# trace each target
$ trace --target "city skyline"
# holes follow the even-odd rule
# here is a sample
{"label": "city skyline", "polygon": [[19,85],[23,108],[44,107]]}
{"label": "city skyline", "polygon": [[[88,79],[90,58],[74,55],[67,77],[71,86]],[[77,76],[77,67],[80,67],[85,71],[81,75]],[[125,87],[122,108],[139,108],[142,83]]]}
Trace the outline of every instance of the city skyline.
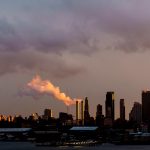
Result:
{"label": "city skyline", "polygon": [[[66,105],[66,109],[64,112],[61,110],[57,113],[60,114],[60,112],[73,115],[74,119],[75,119],[77,124],[80,123],[77,121],[81,120],[83,121],[87,120],[88,121],[92,116],[95,120],[97,116],[102,116],[106,118],[112,119],[112,121],[119,119],[123,121],[128,120],[132,120],[133,117],[135,117],[135,120],[142,120],[142,119],[142,117],[144,122],[147,122],[145,118],[149,118],[147,113],[149,113],[148,111],[149,101],[148,103],[150,92],[149,90],[143,90],[141,94],[142,100],[141,98],[141,102],[134,101],[134,102],[131,108],[132,108],[127,115],[126,111],[126,107],[124,99],[120,99],[119,104],[120,104],[119,108],[116,108],[115,103],[115,92],[113,91],[107,91],[106,93],[105,106],[98,104],[95,108],[95,112],[97,113],[93,115],[93,113],[90,114],[89,104],[88,97],[85,97],[85,99],[73,99],[74,103],[70,103],[69,106],[62,98],[63,103]],[[47,80],[45,80],[41,85],[39,84],[41,87],[41,89],[42,93],[38,93],[38,92],[37,88],[35,91],[22,91],[25,92],[29,92],[24,94],[34,97],[34,93],[37,96],[39,94],[43,95],[45,91],[45,87],[44,87],[46,82],[50,82]],[[52,113],[52,109],[48,108],[45,108],[44,111],[44,115],[47,116],[53,117]],[[55,100],[56,101],[60,101],[60,97],[52,95],[54,94],[52,92],[49,96],[51,95]],[[71,105],[75,109],[74,112],[70,112]],[[43,114],[39,114],[36,112],[33,113],[29,115],[33,115],[33,114],[41,116]],[[64,95],[70,99],[70,97],[66,96],[65,93],[61,93],[57,93],[58,95],[62,94],[64,97]],[[118,115],[115,114],[116,110],[114,109],[119,109],[119,111],[120,111]],[[58,91],[61,92],[60,91],[59,87],[55,87]],[[17,114],[14,116],[22,116],[22,114]],[[13,115],[9,113],[8,117]],[[6,115],[2,114],[0,115],[4,115],[4,116]],[[137,118],[141,118],[141,119],[137,119]],[[53,116],[56,117],[56,115]],[[28,116],[23,116],[26,117]]]}
{"label": "city skyline", "polygon": [[[27,94],[26,96],[22,95],[22,91],[26,85],[36,74],[40,75],[42,79],[50,80],[56,87],[58,86],[62,91],[71,97],[84,99],[87,96],[89,100],[89,111],[91,116],[95,116],[97,104],[105,105],[105,95],[107,91],[115,91],[115,115],[117,119],[120,115],[119,106],[119,99],[125,99],[126,114],[127,118],[130,111],[135,101],[141,103],[141,92],[150,87],[150,73],[149,69],[150,59],[150,46],[149,42],[150,36],[150,12],[149,8],[150,2],[146,0],[121,1],[111,0],[113,1],[105,0],[56,0],[31,0],[22,1],[16,0],[6,0],[0,2],[0,114],[20,114],[27,116],[35,112],[42,114],[44,108],[52,108],[54,116],[58,116],[58,112],[62,111],[66,113],[66,107],[62,102],[53,100],[53,97],[45,95],[36,95],[32,96]],[[75,114],[75,107],[70,105],[69,111]]]}
{"label": "city skyline", "polygon": [[[93,123],[94,119],[98,125],[101,121],[101,125],[103,124],[102,122],[106,122],[105,126],[108,123],[112,125],[113,123],[119,119],[121,122],[130,121],[134,121],[140,124],[143,122],[144,123],[148,123],[149,121],[149,116],[145,113],[149,113],[148,109],[149,104],[147,103],[149,98],[150,92],[150,91],[142,91],[142,103],[137,102],[135,101],[129,114],[128,113],[129,119],[125,114],[125,106],[124,99],[120,99],[120,116],[117,118],[114,113],[115,111],[115,102],[114,104],[115,98],[115,93],[112,91],[110,91],[106,93],[105,107],[100,104],[97,104],[96,112],[95,116],[92,116],[89,111],[89,106],[88,97],[85,97],[85,99],[80,101],[76,100],[76,103],[72,105],[75,107],[75,113],[73,114],[70,113],[69,110],[70,105],[66,105],[67,107],[66,113],[61,111],[59,113],[59,117],[60,119],[60,114],[64,114],[66,116],[72,116],[72,119],[75,121],[76,125],[86,125],[90,124],[91,120]],[[45,108],[43,112],[43,114],[39,114],[36,112],[32,114],[29,115],[31,116],[25,116],[25,119],[32,117],[36,119],[34,120],[38,120],[40,118],[38,117],[48,120],[48,118],[56,118],[56,116],[53,116],[52,111],[53,110],[49,108]],[[13,116],[11,115],[6,116],[1,114],[0,113],[1,118],[2,120],[2,118],[9,121],[11,119],[9,118],[20,117],[24,117],[21,115],[22,114]],[[103,109],[105,108],[105,113],[103,113]],[[56,100],[60,101],[57,99],[56,99]]]}

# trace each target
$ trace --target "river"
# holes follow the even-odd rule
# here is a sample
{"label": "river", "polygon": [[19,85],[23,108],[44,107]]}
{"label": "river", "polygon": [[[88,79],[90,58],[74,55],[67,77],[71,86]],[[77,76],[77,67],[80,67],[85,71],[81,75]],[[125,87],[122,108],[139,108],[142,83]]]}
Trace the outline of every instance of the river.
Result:
{"label": "river", "polygon": [[81,146],[75,147],[69,147],[65,146],[55,147],[42,147],[37,146],[32,143],[26,142],[0,142],[0,150],[150,150],[150,145],[117,145],[107,144],[103,144],[98,146],[92,147],[79,147]]}

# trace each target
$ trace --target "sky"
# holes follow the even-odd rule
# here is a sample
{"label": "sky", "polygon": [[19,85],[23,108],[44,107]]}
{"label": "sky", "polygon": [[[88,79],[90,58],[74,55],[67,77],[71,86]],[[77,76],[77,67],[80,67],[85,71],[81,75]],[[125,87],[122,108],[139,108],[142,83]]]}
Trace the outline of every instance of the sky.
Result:
{"label": "sky", "polygon": [[[87,95],[89,102],[91,115],[95,116],[97,104],[102,104],[104,113],[106,91],[115,91],[115,108],[116,118],[119,117],[119,100],[124,97],[126,108],[126,119],[133,105],[134,101],[141,102],[141,91],[150,88],[150,71],[149,67],[150,61],[150,10],[149,8],[150,4],[149,0],[100,0],[22,0],[1,0],[0,3],[0,114],[8,115],[10,114],[15,115],[20,114],[25,116],[36,112],[42,115],[45,108],[52,108],[54,116],[58,116],[58,112],[62,111],[66,111],[66,106],[61,102],[48,95],[43,95],[36,99],[29,95],[20,93],[32,79],[36,74],[40,75],[42,79],[50,80],[54,85],[59,86],[61,90],[71,97],[84,99]],[[75,105],[69,108],[70,113],[74,113]]]}

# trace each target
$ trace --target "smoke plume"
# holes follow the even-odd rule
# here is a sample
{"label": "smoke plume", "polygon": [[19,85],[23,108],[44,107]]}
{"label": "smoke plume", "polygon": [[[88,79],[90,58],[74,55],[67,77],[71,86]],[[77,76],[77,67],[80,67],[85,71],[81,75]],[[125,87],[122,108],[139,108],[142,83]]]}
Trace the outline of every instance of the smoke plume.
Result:
{"label": "smoke plume", "polygon": [[76,99],[76,98],[73,99],[66,95],[65,93],[61,92],[60,88],[53,85],[50,81],[46,80],[42,80],[40,76],[38,76],[38,75],[34,77],[27,85],[31,90],[35,92],[35,91],[39,93],[37,94],[47,94],[52,96],[57,100],[63,101],[65,104],[65,105],[69,106],[70,105],[75,104],[76,101],[81,101],[80,99]]}

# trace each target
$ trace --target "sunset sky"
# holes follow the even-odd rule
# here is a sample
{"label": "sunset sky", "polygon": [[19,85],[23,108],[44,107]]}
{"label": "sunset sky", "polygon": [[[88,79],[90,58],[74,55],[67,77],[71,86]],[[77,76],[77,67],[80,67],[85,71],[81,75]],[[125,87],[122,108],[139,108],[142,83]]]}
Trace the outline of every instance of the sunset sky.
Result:
{"label": "sunset sky", "polygon": [[[119,100],[124,97],[127,113],[126,119],[134,101],[141,102],[141,91],[150,88],[150,2],[149,0],[73,0],[1,0],[0,3],[0,114],[9,115],[21,114],[25,116],[30,114],[36,112],[42,115],[45,108],[51,108],[55,117],[61,111],[66,111],[66,106],[61,101],[57,101],[52,97],[48,95],[41,95],[36,98],[27,93],[23,93],[23,89],[26,88],[27,83],[30,82],[35,75],[40,75],[42,79],[50,80],[54,85],[59,86],[62,91],[72,98],[79,98],[83,99],[87,96],[89,98],[90,110],[91,115],[95,116],[96,108],[96,104],[102,104],[104,110],[105,96],[107,91],[115,91],[115,105],[116,117],[119,117]],[[74,106],[71,106],[69,112],[74,113]]]}

